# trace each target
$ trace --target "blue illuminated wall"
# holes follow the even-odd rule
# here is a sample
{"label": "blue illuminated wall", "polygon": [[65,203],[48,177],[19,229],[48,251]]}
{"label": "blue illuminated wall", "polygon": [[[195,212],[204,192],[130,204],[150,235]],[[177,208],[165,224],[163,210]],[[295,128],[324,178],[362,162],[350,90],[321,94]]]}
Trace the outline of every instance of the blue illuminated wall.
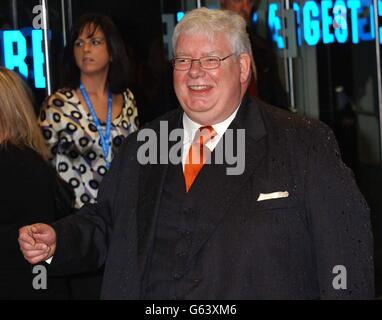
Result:
{"label": "blue illuminated wall", "polygon": [[[296,14],[296,25],[298,44],[305,43],[311,46],[314,46],[321,42],[325,44],[338,43],[345,43],[349,41],[356,44],[362,41],[371,41],[375,39],[374,8],[372,0],[329,0],[315,1],[311,0],[305,2],[302,6],[297,2],[293,3],[292,8]],[[280,4],[276,2],[269,4],[268,11],[268,25],[272,35],[272,39],[280,49],[284,48],[280,9]],[[378,15],[382,18],[382,0],[378,0]],[[379,27],[379,34],[382,35],[382,27]],[[380,42],[382,45],[382,37],[380,36]]]}
{"label": "blue illuminated wall", "polygon": [[22,75],[26,79],[32,79],[35,88],[42,89],[46,87],[46,79],[44,73],[44,61],[45,63],[43,48],[43,31],[31,28],[24,28],[20,30],[8,30],[0,31],[0,48],[2,61],[2,65],[11,70],[14,70]]}

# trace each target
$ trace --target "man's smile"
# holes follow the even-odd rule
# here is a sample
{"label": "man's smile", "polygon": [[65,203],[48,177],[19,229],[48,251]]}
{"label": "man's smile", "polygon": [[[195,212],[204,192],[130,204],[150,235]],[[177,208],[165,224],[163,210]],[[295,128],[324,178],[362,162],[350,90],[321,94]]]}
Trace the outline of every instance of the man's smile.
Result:
{"label": "man's smile", "polygon": [[207,92],[213,88],[213,86],[209,85],[188,85],[188,88],[194,93],[203,93]]}

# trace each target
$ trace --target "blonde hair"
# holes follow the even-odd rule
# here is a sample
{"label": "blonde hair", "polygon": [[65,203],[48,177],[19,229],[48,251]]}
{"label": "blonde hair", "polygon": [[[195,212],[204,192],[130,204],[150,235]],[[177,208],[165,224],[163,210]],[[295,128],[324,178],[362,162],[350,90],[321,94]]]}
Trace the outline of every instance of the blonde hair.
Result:
{"label": "blonde hair", "polygon": [[0,67],[0,146],[8,143],[20,147],[29,147],[37,152],[46,160],[48,156],[48,151],[43,138],[41,130],[37,122],[31,100],[31,95],[27,86],[17,74],[3,67]]}

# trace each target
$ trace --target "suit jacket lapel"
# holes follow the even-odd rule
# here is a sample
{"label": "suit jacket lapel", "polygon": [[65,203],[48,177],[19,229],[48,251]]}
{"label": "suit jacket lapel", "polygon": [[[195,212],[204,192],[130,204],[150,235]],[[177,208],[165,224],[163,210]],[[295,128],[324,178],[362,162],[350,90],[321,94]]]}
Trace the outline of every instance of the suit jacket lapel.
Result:
{"label": "suit jacket lapel", "polygon": [[[245,129],[245,167],[244,172],[240,175],[226,175],[226,169],[230,166],[226,164],[220,165],[205,165],[200,172],[194,186],[195,198],[200,197],[203,201],[199,216],[195,224],[194,235],[192,242],[189,258],[189,262],[197,253],[215,229],[229,208],[232,202],[248,179],[255,174],[257,168],[267,153],[266,144],[266,131],[260,110],[247,97],[243,101],[236,117],[230,125],[229,129]],[[223,143],[223,138],[219,143]],[[214,157],[214,151],[211,156]]]}

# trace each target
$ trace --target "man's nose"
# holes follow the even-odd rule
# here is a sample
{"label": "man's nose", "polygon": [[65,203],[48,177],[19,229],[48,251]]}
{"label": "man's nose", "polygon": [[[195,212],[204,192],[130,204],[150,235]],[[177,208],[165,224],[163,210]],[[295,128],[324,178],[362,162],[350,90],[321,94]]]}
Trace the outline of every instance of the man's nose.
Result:
{"label": "man's nose", "polygon": [[191,77],[197,77],[202,75],[203,73],[204,75],[204,70],[201,66],[201,64],[200,60],[192,60],[191,63],[190,70],[189,68],[189,73]]}

